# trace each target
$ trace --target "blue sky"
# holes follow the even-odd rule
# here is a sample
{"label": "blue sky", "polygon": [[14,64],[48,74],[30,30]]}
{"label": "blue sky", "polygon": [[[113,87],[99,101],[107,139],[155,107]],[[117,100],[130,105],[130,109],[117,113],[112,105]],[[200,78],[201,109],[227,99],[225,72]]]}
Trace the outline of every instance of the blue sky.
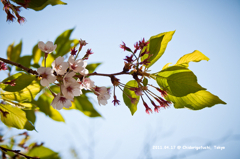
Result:
{"label": "blue sky", "polygon": [[[82,158],[112,158],[116,159],[129,158],[143,158],[148,155],[155,159],[160,157],[167,158],[177,154],[180,159],[182,154],[186,154],[186,159],[219,158],[239,158],[240,154],[238,149],[240,142],[234,138],[235,134],[240,134],[239,77],[240,29],[240,1],[206,1],[192,1],[188,0],[176,1],[144,0],[100,1],[92,1],[69,1],[67,5],[53,7],[49,6],[42,11],[23,10],[20,14],[28,20],[23,24],[5,22],[6,18],[4,11],[0,12],[1,29],[0,50],[1,57],[6,57],[7,46],[13,42],[18,43],[22,38],[23,42],[22,54],[31,54],[32,48],[38,41],[54,41],[57,36],[65,30],[74,28],[71,38],[84,39],[89,43],[85,49],[91,48],[94,53],[89,59],[89,63],[100,62],[104,63],[96,71],[104,73],[110,73],[119,72],[123,66],[123,58],[129,54],[118,47],[123,41],[131,48],[135,42],[143,38],[148,39],[152,36],[163,32],[176,30],[172,40],[160,60],[150,69],[154,72],[159,71],[168,62],[176,62],[182,55],[198,50],[210,58],[209,62],[190,63],[190,69],[197,75],[199,84],[206,88],[212,93],[220,97],[228,105],[217,105],[211,108],[207,108],[197,111],[185,109],[174,109],[174,107],[149,115],[145,113],[143,105],[139,104],[137,111],[133,117],[121,99],[121,106],[114,107],[111,103],[112,97],[107,106],[99,106],[94,98],[94,106],[104,117],[91,119],[76,111],[61,111],[67,123],[57,123],[40,113],[37,117],[36,127],[39,132],[31,132],[32,141],[44,141],[45,145],[60,153],[65,159],[70,157],[69,149],[73,147]],[[219,146],[224,146],[226,150],[199,150],[197,154],[192,150],[153,150],[151,146],[204,146],[210,142]],[[110,79],[103,77],[93,77],[94,82],[100,86],[111,86]],[[129,77],[121,76],[121,82],[127,82]],[[121,98],[121,93],[118,89],[118,98]],[[227,136],[226,140],[217,141]],[[190,153],[196,154],[190,157]],[[1,80],[5,79],[1,76]]]}

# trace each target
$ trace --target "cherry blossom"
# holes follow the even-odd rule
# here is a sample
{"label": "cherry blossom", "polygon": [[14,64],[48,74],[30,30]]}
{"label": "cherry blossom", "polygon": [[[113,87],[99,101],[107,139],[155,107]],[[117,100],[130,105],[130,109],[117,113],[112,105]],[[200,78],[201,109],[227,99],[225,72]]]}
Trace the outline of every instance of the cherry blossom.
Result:
{"label": "cherry blossom", "polygon": [[83,59],[74,60],[74,56],[70,55],[72,56],[70,56],[68,61],[70,66],[70,70],[74,70],[72,71],[77,72],[83,75],[84,75],[88,74],[88,70],[84,68],[87,66],[87,62],[82,60]]}
{"label": "cherry blossom", "polygon": [[63,82],[65,87],[68,83],[72,83],[77,81],[72,77],[77,73],[73,72],[69,72],[65,74],[63,78]]}
{"label": "cherry blossom", "polygon": [[53,74],[53,70],[50,68],[41,67],[37,69],[37,71],[42,78],[40,82],[42,86],[49,86],[49,84],[55,82],[56,78]]}
{"label": "cherry blossom", "polygon": [[67,83],[66,86],[62,85],[61,88],[63,95],[68,99],[73,99],[75,95],[76,96],[80,96],[82,93],[80,85],[78,82],[75,82],[71,83]]}
{"label": "cherry blossom", "polygon": [[54,46],[53,42],[49,41],[45,44],[44,42],[40,41],[39,40],[38,47],[39,49],[46,53],[50,53],[54,51],[56,49],[57,45],[56,43]]}
{"label": "cherry blossom", "polygon": [[60,93],[57,94],[57,95],[53,100],[51,104],[53,108],[59,110],[63,108],[63,107],[68,108],[72,106],[71,100],[66,98],[66,97],[60,95]]}
{"label": "cherry blossom", "polygon": [[99,105],[103,104],[101,105],[106,105],[107,104],[107,100],[110,99],[110,93],[108,88],[104,87],[95,87],[95,92],[96,90],[95,95],[96,93],[98,101]]}
{"label": "cherry blossom", "polygon": [[58,56],[60,57],[57,57],[55,61],[52,63],[52,67],[56,72],[57,74],[62,75],[64,74],[69,66],[67,62],[62,62],[64,61],[64,57]]}
{"label": "cherry blossom", "polygon": [[89,78],[82,78],[84,79],[80,82],[79,78],[78,81],[78,83],[80,83],[83,89],[84,88],[86,90],[91,90],[91,87],[92,89],[95,85],[94,86],[94,81],[93,81]]}

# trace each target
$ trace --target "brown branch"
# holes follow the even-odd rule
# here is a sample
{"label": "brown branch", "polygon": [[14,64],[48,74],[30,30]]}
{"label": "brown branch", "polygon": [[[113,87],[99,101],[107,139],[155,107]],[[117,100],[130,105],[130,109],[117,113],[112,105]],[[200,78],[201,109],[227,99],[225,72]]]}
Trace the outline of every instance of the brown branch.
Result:
{"label": "brown branch", "polygon": [[94,72],[92,73],[91,73],[85,76],[91,76],[95,75],[100,76],[104,76],[111,77],[117,75],[124,75],[129,74],[131,73],[122,72],[110,74],[106,74]]}
{"label": "brown branch", "polygon": [[0,57],[0,60],[8,64],[10,64],[20,68],[27,72],[31,74],[39,76],[37,75],[40,75],[36,72],[38,71],[33,70],[18,63],[16,63],[14,62]]}
{"label": "brown branch", "polygon": [[13,150],[5,148],[1,146],[0,145],[0,149],[5,152],[9,151],[15,153],[15,154],[20,155],[28,159],[41,159],[38,157],[32,157],[25,155],[21,153],[20,154],[20,150]]}
{"label": "brown branch", "polygon": [[[10,64],[20,68],[29,73],[35,75],[39,76],[38,72],[22,65],[18,63],[5,59],[0,57],[0,60],[8,64]],[[132,75],[129,72],[125,72],[123,71],[121,72],[109,74],[99,73],[95,72],[87,74],[86,76],[106,76],[111,78],[112,76],[119,75]],[[76,75],[74,76],[79,78],[83,75]]]}

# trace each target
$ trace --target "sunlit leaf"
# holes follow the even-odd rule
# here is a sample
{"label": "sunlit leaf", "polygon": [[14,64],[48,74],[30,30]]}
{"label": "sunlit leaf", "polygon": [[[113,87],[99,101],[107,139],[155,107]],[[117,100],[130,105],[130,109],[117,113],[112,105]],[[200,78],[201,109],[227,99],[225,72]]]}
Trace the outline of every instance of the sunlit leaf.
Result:
{"label": "sunlit leaf", "polygon": [[33,48],[32,53],[34,64],[38,64],[39,61],[41,57],[42,53],[42,52],[38,47],[38,42]]}
{"label": "sunlit leaf", "polygon": [[35,111],[33,110],[24,110],[24,111],[26,114],[27,119],[32,123],[34,124],[36,120],[36,118]]}
{"label": "sunlit leaf", "polygon": [[175,65],[181,65],[185,67],[188,67],[189,62],[198,62],[202,60],[204,60],[208,61],[209,59],[209,58],[199,51],[197,50],[194,51],[194,52],[187,54],[183,56],[179,59]]}
{"label": "sunlit leaf", "polygon": [[170,32],[166,32],[153,36],[149,39],[149,43],[146,49],[150,52],[149,54],[145,54],[141,59],[142,62],[144,60],[150,56],[149,60],[147,60],[151,62],[145,67],[149,67],[148,68],[151,66],[162,56],[166,49],[168,42],[171,41],[172,37],[175,32],[176,31],[168,31]]}
{"label": "sunlit leaf", "polygon": [[50,149],[46,147],[42,146],[38,146],[36,147],[35,147],[31,149],[30,150],[27,154],[29,156],[34,157],[38,157],[42,159],[60,159],[59,155],[57,155],[59,154]]}
{"label": "sunlit leaf", "polygon": [[[129,90],[128,87],[138,87],[138,85],[137,81],[133,80],[132,80],[128,82],[124,88],[123,98],[124,102],[128,107],[130,110],[132,115],[134,115],[134,114],[137,110],[137,105],[139,101],[140,96],[137,96],[134,91]],[[136,102],[134,103],[131,102],[131,98],[130,100],[129,97],[137,99],[136,100]]]}
{"label": "sunlit leaf", "polygon": [[159,86],[169,94],[179,97],[187,95],[187,94],[196,92],[200,90],[205,90],[205,88],[201,87],[197,82],[197,78],[192,71],[187,68],[178,66],[170,66],[172,67],[167,67],[167,68],[157,73],[156,80]]}
{"label": "sunlit leaf", "polygon": [[10,60],[11,59],[11,55],[13,51],[14,47],[14,42],[8,46],[7,51],[7,59]]}
{"label": "sunlit leaf", "polygon": [[24,103],[18,102],[12,100],[8,100],[10,99],[4,97],[3,95],[2,98],[6,103],[7,103],[16,107],[20,108],[21,109],[28,110],[32,109],[35,105],[33,103],[25,102]]}
{"label": "sunlit leaf", "polygon": [[43,112],[43,113],[51,118],[56,121],[65,122],[64,118],[62,116],[58,110],[54,109],[51,105],[51,103],[53,99],[53,97],[49,92],[45,91],[38,99],[36,103],[35,103],[39,108],[40,111]]}
{"label": "sunlit leaf", "polygon": [[88,64],[86,67],[86,69],[90,72],[88,73],[93,73],[95,70],[101,63],[90,63],[92,64]]}
{"label": "sunlit leaf", "polygon": [[[46,67],[51,67],[52,64],[55,59],[53,55],[54,54],[48,54],[48,56],[46,62]],[[45,67],[45,62],[46,61],[42,60],[42,67]]]}
{"label": "sunlit leaf", "polygon": [[57,44],[56,53],[54,56],[54,57],[63,56],[69,52],[70,52],[71,48],[77,46],[79,42],[80,41],[76,39],[70,40],[70,36],[72,32],[75,29],[70,29],[63,32],[63,33],[58,36],[54,43],[55,44]]}
{"label": "sunlit leaf", "polygon": [[[29,68],[31,64],[32,56],[28,55],[20,57],[19,57],[17,61],[17,63],[18,63],[24,66]],[[22,69],[18,67],[16,67],[17,72],[18,71],[22,71]]]}
{"label": "sunlit leaf", "polygon": [[101,115],[94,109],[93,104],[89,101],[88,97],[84,94],[81,95],[74,98],[74,102],[72,102],[72,107],[69,108],[71,109],[75,109],[79,110],[84,114],[87,116],[92,117],[101,117]]}
{"label": "sunlit leaf", "polygon": [[54,93],[58,94],[60,91],[60,87],[56,85],[51,86],[50,88]]}
{"label": "sunlit leaf", "polygon": [[14,47],[14,43],[13,43],[10,45],[9,46],[7,50],[7,54],[8,60],[10,60],[14,62],[18,62],[17,61],[20,56],[22,48],[22,41],[21,39],[20,43],[15,46]]}
{"label": "sunlit leaf", "polygon": [[164,66],[162,69],[162,70],[168,67],[169,67],[170,64],[172,64],[172,63],[168,63],[165,65]]}
{"label": "sunlit leaf", "polygon": [[6,84],[4,88],[2,87],[3,90],[10,92],[14,92],[19,91],[23,89],[32,83],[32,81],[36,79],[36,76],[30,75],[23,73],[19,73],[15,74],[9,77],[2,81],[5,82],[10,82],[11,80],[15,80],[14,83],[17,83],[13,86],[12,86],[8,84]]}
{"label": "sunlit leaf", "polygon": [[1,96],[10,100],[12,100],[20,102],[31,102],[40,91],[41,89],[41,87],[38,82],[34,81],[32,83],[25,88],[17,92],[1,92]]}
{"label": "sunlit leaf", "polygon": [[209,92],[205,90],[200,90],[200,91],[193,93],[191,93],[187,95],[182,97],[178,97],[168,94],[169,95],[165,98],[168,100],[173,102],[175,108],[188,108],[194,110],[198,110],[202,109],[206,107],[212,107],[213,105],[220,104],[226,104],[225,102],[221,100],[218,96],[214,95]]}
{"label": "sunlit leaf", "polygon": [[22,129],[33,130],[35,129],[33,125],[29,122],[26,116],[26,113],[22,110],[16,107],[11,107],[13,106],[9,105],[0,104],[0,109],[3,111],[5,111],[9,113],[5,117],[1,111],[0,115],[1,113],[1,121],[6,125],[10,127],[14,127],[18,129]]}
{"label": "sunlit leaf", "polygon": [[[29,0],[29,4],[28,2],[27,8],[30,8],[36,11],[39,11],[43,9],[48,5],[53,5],[51,6],[58,5],[65,5],[68,3],[65,3],[60,0],[31,0],[30,2]],[[23,1],[25,0],[11,0],[13,1],[20,4],[25,2]]]}

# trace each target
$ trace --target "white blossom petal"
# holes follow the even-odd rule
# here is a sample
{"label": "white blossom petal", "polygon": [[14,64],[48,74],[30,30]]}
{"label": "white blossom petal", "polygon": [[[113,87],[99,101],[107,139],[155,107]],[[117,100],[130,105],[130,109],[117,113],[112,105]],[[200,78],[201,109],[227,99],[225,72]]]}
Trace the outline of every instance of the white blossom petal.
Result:
{"label": "white blossom petal", "polygon": [[67,108],[71,107],[72,104],[70,100],[65,98],[66,97],[61,96],[59,92],[57,95],[53,100],[51,104],[52,105],[54,109],[58,109],[59,110],[63,108],[63,107]]}
{"label": "white blossom petal", "polygon": [[45,87],[49,86],[49,81],[46,79],[42,79],[40,82],[41,85]]}
{"label": "white blossom petal", "polygon": [[57,45],[53,45],[53,42],[49,41],[45,44],[41,41],[39,41],[38,45],[39,49],[46,53],[50,53],[54,51],[56,49]]}
{"label": "white blossom petal", "polygon": [[38,47],[40,50],[44,50],[44,46],[45,46],[44,42],[40,41],[38,43]]}

